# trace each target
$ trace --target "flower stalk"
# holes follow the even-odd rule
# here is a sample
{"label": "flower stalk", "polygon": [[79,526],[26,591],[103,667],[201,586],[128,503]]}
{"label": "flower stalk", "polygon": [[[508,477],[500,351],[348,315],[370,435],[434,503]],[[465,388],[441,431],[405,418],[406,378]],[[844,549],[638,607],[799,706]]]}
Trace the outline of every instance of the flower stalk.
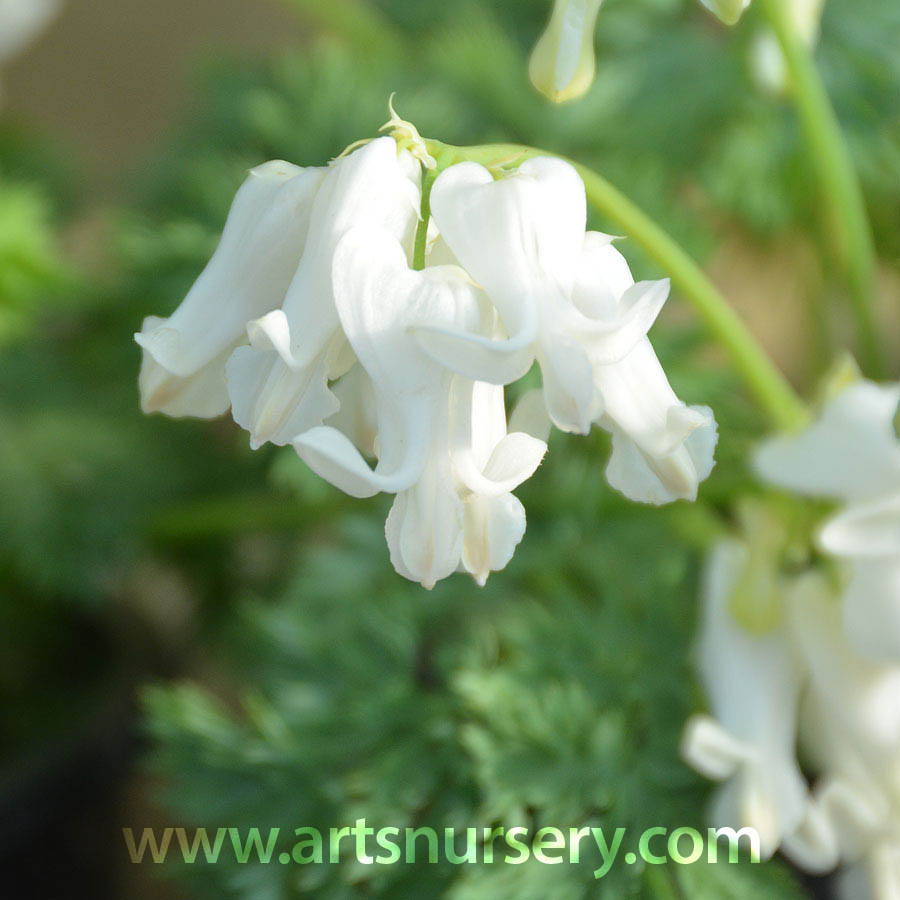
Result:
{"label": "flower stalk", "polygon": [[[673,239],[632,202],[595,171],[568,159],[576,168],[584,183],[588,200],[596,210],[620,226],[671,279],[692,305],[708,329],[727,352],[734,367],[774,426],[779,429],[792,430],[799,428],[807,421],[808,415],[805,405],[759,343],[701,269]],[[547,155],[545,151],[513,144],[498,144],[469,147],[456,147],[433,140],[426,140],[428,151],[437,161],[438,171],[463,160],[477,161],[492,170],[516,165],[534,156]]]}
{"label": "flower stalk", "polygon": [[787,5],[781,0],[760,0],[763,13],[781,48],[800,120],[820,185],[824,203],[826,229],[845,268],[848,288],[859,330],[860,356],[864,367],[874,378],[885,375],[885,365],[873,309],[876,295],[876,257],[873,239],[862,192],[847,145],[809,49],[798,33]]}

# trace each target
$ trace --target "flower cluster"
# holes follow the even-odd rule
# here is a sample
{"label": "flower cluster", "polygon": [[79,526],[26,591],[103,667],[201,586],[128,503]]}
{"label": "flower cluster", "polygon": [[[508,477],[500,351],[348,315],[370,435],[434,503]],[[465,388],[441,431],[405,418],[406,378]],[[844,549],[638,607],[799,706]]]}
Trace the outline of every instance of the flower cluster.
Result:
{"label": "flower cluster", "polygon": [[[167,320],[149,316],[136,338],[144,352],[140,383],[144,411],[210,417],[231,409],[234,420],[249,432],[251,445],[290,444],[312,469],[353,497],[395,494],[385,533],[396,571],[428,587],[459,569],[481,582],[507,564],[525,531],[525,510],[511,492],[534,472],[543,458],[551,422],[564,431],[586,433],[595,423],[613,435],[607,480],[630,498],[655,504],[694,496],[711,469],[717,429],[709,409],[684,405],[673,392],[646,336],[668,294],[667,281],[636,283],[609,236],[586,231],[585,187],[572,165],[553,158],[533,158],[499,177],[472,161],[452,165],[437,176],[430,194],[430,221],[422,221],[421,177],[427,154],[410,125],[401,140],[382,136],[321,168],[300,168],[278,160],[253,169],[235,199],[215,254],[178,309]],[[508,428],[503,387],[525,375],[537,360],[543,376],[543,393],[525,395]]]}
{"label": "flower cluster", "polygon": [[[770,440],[757,455],[758,470],[769,483],[803,494],[840,500],[847,505],[824,523],[818,535],[819,548],[838,562],[843,588],[813,570],[790,579],[777,573],[775,554],[754,552],[755,541],[726,543],[714,550],[708,565],[699,661],[713,716],[696,716],[688,725],[683,748],[687,760],[704,775],[725,782],[716,795],[712,815],[719,825],[756,827],[767,856],[779,848],[803,869],[821,873],[842,864],[842,895],[848,898],[874,897],[880,900],[900,896],[900,446],[894,428],[900,385],[883,386],[861,381],[843,388],[825,405],[819,419],[803,433]],[[811,788],[797,764],[798,749],[818,777]],[[769,583],[777,602],[766,602],[760,583]],[[763,622],[751,609],[762,602],[769,611]],[[747,592],[747,575],[752,575],[756,589]]]}

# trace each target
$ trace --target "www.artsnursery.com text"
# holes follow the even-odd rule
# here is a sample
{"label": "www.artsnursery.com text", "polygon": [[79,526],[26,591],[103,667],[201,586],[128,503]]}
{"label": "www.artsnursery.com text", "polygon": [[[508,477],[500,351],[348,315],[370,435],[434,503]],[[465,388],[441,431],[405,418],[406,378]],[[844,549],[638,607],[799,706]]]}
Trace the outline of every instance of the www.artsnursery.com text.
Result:
{"label": "www.artsnursery.com text", "polygon": [[705,833],[691,827],[645,829],[631,842],[626,828],[605,829],[593,826],[531,829],[523,826],[455,829],[451,828],[372,826],[360,818],[352,826],[334,827],[324,830],[305,825],[294,829],[218,827],[214,829],[173,827],[143,828],[138,836],[132,828],[123,828],[124,841],[132,864],[173,862],[214,864],[228,858],[237,863],[316,865],[337,863],[350,857],[365,865],[385,865],[448,862],[452,864],[523,864],[532,859],[546,865],[598,863],[593,872],[595,879],[603,878],[616,864],[687,865],[699,862],[760,862],[760,837],[754,829],[710,828]]}

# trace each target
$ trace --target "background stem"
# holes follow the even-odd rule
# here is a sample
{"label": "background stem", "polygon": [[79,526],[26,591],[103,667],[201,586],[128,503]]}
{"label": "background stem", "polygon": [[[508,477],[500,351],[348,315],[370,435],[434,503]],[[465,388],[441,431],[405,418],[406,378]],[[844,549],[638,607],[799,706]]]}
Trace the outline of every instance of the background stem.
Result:
{"label": "background stem", "polygon": [[796,31],[787,3],[782,0],[760,0],[762,10],[782,50],[798,114],[822,194],[826,232],[845,270],[848,289],[858,324],[861,362],[870,375],[881,378],[885,375],[885,366],[874,315],[877,265],[873,239],[862,192],[847,145],[809,49]]}
{"label": "background stem", "polygon": [[[774,426],[783,429],[796,429],[807,421],[807,411],[802,401],[762,347],[700,268],[675,241],[633,203],[596,172],[571,160],[566,160],[576,168],[584,182],[588,200],[596,210],[614,222],[647,253],[692,305],[710,332],[727,352],[736,370]],[[552,154],[524,146],[505,144],[460,148],[426,140],[430,153],[437,159],[439,171],[458,161],[472,160],[493,168],[509,163],[519,164],[529,157]]]}

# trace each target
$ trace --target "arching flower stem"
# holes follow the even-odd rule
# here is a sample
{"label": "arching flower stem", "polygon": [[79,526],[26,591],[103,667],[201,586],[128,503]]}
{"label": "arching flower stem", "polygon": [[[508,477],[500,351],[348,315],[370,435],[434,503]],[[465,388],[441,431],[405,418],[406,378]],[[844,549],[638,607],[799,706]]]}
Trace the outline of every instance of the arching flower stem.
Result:
{"label": "arching flower stem", "polygon": [[848,287],[859,331],[861,361],[868,375],[878,378],[884,376],[884,359],[873,312],[876,289],[876,257],[871,229],[862,192],[845,139],[809,49],[797,32],[787,5],[781,0],[760,0],[762,11],[780,46],[789,76],[793,97],[822,193],[827,233],[845,269]]}
{"label": "arching flower stem", "polygon": [[[632,202],[592,169],[567,159],[576,168],[584,183],[588,200],[594,208],[621,227],[671,279],[694,308],[710,332],[727,352],[733,365],[761,408],[777,429],[797,430],[808,420],[808,413],[803,402],[765,351],[703,271],[675,241]],[[436,159],[438,173],[453,164],[467,160],[477,162],[492,170],[516,167],[528,158],[548,155],[546,151],[514,144],[497,144],[466,147],[457,147],[426,139],[427,151]]]}

